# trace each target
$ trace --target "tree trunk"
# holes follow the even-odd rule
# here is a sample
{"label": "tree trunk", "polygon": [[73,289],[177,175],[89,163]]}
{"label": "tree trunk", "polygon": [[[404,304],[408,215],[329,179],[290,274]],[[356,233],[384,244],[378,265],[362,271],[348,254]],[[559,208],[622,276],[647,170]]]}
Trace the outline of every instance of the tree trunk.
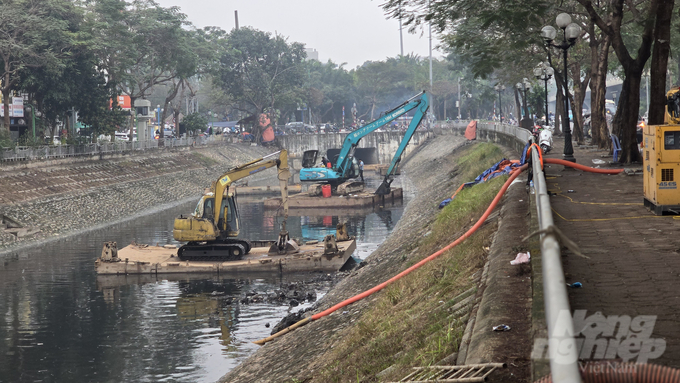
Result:
{"label": "tree trunk", "polygon": [[556,86],[557,90],[556,97],[556,116],[555,127],[559,134],[565,134],[565,125],[567,125],[567,121],[563,118],[565,113],[564,104],[564,95],[562,86],[563,82],[559,80],[556,74]]}
{"label": "tree trunk", "polygon": [[521,122],[522,115],[522,111],[521,100],[519,95],[519,91],[514,87],[512,87],[514,95],[516,116],[518,126],[521,126],[520,122]]}
{"label": "tree trunk", "polygon": [[639,111],[640,101],[639,97],[642,68],[630,68],[629,66],[623,83],[619,103],[614,119],[613,126],[613,132],[619,138],[622,150],[622,156],[620,162],[625,163],[629,163],[640,160],[639,152],[637,144],[637,133],[636,128],[639,115]]}
{"label": "tree trunk", "polygon": [[603,35],[598,44],[591,44],[591,62],[596,64],[591,66],[591,80],[590,84],[591,94],[591,130],[592,142],[602,149],[608,149],[611,145],[606,119],[605,97],[606,93],[606,79],[608,63],[608,55],[611,42],[611,38],[607,35]]}
{"label": "tree trunk", "polygon": [[3,104],[4,112],[3,125],[9,136],[10,128],[9,101],[10,87],[9,63],[5,60],[5,76],[2,88]]}
{"label": "tree trunk", "polygon": [[648,123],[654,125],[663,124],[665,115],[666,93],[666,78],[668,59],[670,52],[671,16],[673,10],[674,0],[659,0],[659,4],[656,17],[656,25],[654,31],[654,43],[652,55],[652,60],[650,68],[651,73],[650,86],[650,99]]}
{"label": "tree trunk", "polygon": [[[9,87],[3,87],[2,91],[3,101],[4,115],[3,122],[4,128],[7,132],[9,135],[10,130],[10,126],[9,103],[9,95],[10,91]],[[9,75],[6,75],[6,81],[9,77]]]}
{"label": "tree trunk", "polygon": [[[136,98],[131,95],[130,94],[131,103],[130,108],[131,106],[130,121],[129,138],[129,142],[133,142],[134,135],[135,129],[135,120],[136,113],[135,106],[134,106]],[[139,138],[141,141],[142,137],[141,136],[137,138]]]}

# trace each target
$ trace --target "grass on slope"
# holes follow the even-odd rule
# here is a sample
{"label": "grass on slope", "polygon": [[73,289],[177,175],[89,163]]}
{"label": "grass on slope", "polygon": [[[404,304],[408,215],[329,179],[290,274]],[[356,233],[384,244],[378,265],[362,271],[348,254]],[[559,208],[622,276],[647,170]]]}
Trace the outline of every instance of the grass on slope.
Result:
{"label": "grass on slope", "polygon": [[[484,226],[464,242],[380,292],[375,304],[367,310],[330,353],[327,367],[311,380],[317,382],[365,382],[398,381],[411,372],[411,367],[433,365],[445,357],[457,351],[466,325],[466,318],[453,315],[451,308],[462,299],[453,299],[460,294],[476,286],[472,276],[483,267],[486,257],[484,247],[489,246],[497,225]],[[417,252],[404,264],[405,269],[455,240],[477,220],[489,205],[507,177],[499,177],[491,181],[462,190],[454,200],[439,213],[427,236],[416,240]],[[503,157],[499,148],[490,144],[477,144],[458,153],[456,170],[459,182],[468,182]],[[379,378],[375,375],[391,366],[390,371]]]}

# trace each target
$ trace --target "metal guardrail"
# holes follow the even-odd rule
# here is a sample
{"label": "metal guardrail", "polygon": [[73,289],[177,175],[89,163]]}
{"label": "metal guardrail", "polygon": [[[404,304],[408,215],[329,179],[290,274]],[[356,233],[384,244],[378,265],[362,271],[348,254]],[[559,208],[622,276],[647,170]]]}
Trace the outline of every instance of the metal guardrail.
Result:
{"label": "metal guardrail", "polygon": [[35,147],[24,147],[18,146],[14,148],[0,148],[0,161],[25,161],[29,160],[61,158],[79,156],[94,156],[130,152],[141,150],[157,149],[160,147],[181,147],[202,145],[206,145],[210,142],[217,141],[222,141],[230,138],[231,136],[225,137],[201,137],[173,138],[157,140],[126,142],[122,141],[97,143],[78,145],[59,145]]}
{"label": "metal guardrail", "polygon": [[[545,306],[552,382],[559,383],[581,383],[578,362],[578,351],[574,336],[574,326],[568,299],[566,284],[561,259],[560,245],[554,233],[550,231],[554,224],[545,176],[541,166],[538,152],[534,150],[532,154],[533,177],[535,192],[538,222],[540,231],[545,230],[549,232],[540,236],[540,244],[542,263],[544,300]],[[489,122],[481,122],[476,125],[478,129],[498,132],[515,138],[523,146],[531,138],[531,131],[518,127],[504,124]]]}
{"label": "metal guardrail", "polygon": [[[561,259],[560,245],[554,233],[541,234],[540,243],[542,265],[544,300],[546,315],[550,361],[550,367],[553,383],[581,383],[578,362],[578,350],[573,336],[574,332],[574,326],[571,313]],[[547,185],[538,153],[535,149],[532,153],[533,177],[539,230],[550,230],[554,225]]]}

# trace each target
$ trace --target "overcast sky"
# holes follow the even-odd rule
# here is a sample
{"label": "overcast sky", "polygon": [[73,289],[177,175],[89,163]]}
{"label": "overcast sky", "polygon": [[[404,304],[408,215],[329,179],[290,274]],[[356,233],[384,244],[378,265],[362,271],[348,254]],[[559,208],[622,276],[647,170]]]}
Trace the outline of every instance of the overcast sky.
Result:
{"label": "overcast sky", "polygon": [[[234,11],[238,11],[239,26],[250,26],[256,29],[281,35],[288,38],[288,42],[299,42],[318,51],[320,61],[325,62],[330,59],[337,64],[347,62],[346,69],[352,69],[368,60],[382,60],[400,55],[399,20],[387,20],[381,7],[383,0],[187,0],[155,0],[163,7],[178,6],[188,17],[189,21],[199,28],[207,26],[216,26],[227,31],[233,30],[235,24]],[[411,35],[404,29],[403,33],[404,45],[404,54],[414,53],[424,58],[429,56],[428,32]],[[433,33],[433,57],[438,58],[443,55],[434,49],[439,42]]]}

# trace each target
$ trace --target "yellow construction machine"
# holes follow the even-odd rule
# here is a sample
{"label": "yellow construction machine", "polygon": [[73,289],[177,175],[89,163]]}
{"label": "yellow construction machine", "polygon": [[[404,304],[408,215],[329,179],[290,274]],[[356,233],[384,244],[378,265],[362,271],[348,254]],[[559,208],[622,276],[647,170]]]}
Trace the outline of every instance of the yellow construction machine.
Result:
{"label": "yellow construction machine", "polygon": [[656,214],[661,215],[668,212],[680,215],[680,189],[678,189],[678,182],[675,178],[676,173],[680,174],[680,89],[676,87],[670,90],[667,94],[664,124],[660,125],[646,125],[643,130],[644,178],[644,205]]}
{"label": "yellow construction machine", "polygon": [[211,186],[210,190],[200,199],[193,214],[187,217],[181,216],[175,219],[173,234],[175,240],[189,242],[178,249],[178,257],[182,260],[237,260],[250,251],[251,245],[247,239],[237,239],[240,227],[238,212],[234,193],[229,191],[230,186],[236,181],[272,167],[277,166],[284,211],[284,219],[281,233],[278,240],[269,253],[276,247],[279,253],[285,252],[288,245],[289,239],[285,226],[288,213],[287,189],[289,174],[287,150],[280,151],[235,167],[222,174]]}

